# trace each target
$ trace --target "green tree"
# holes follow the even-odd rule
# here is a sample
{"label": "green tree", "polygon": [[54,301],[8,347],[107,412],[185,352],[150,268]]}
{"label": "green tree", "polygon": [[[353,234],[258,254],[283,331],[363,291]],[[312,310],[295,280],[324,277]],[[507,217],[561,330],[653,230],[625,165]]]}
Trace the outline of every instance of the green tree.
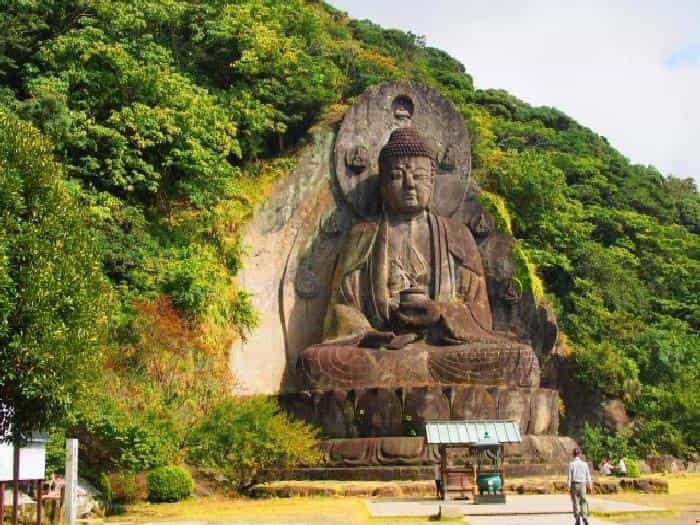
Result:
{"label": "green tree", "polygon": [[50,145],[34,127],[0,110],[0,363],[0,398],[11,411],[2,421],[3,428],[10,423],[14,437],[62,421],[79,396],[89,390],[99,362],[101,333],[106,324],[107,294],[95,245],[75,202],[63,184],[60,167],[53,160]]}

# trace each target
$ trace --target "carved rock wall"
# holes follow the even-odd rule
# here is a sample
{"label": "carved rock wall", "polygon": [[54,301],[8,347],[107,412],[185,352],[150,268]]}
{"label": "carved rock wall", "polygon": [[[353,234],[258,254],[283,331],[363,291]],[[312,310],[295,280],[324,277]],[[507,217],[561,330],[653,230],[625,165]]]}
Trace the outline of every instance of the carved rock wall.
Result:
{"label": "carved rock wall", "polygon": [[[410,465],[433,464],[439,461],[439,452],[436,445],[428,445],[423,437],[376,437],[372,438],[336,439],[321,442],[324,465],[340,467],[388,465]],[[513,470],[511,465],[558,465],[562,473],[564,467],[570,460],[572,451],[577,445],[575,441],[569,437],[525,435],[521,443],[506,445],[506,461],[511,467],[508,471]],[[464,461],[466,450],[457,448],[449,451],[448,455],[451,463],[456,464]]]}
{"label": "carved rock wall", "polygon": [[277,182],[273,187],[266,202],[257,210],[243,233],[243,239],[248,252],[238,277],[238,283],[252,295],[252,303],[259,316],[260,324],[247,339],[236,343],[230,353],[230,365],[236,381],[235,391],[239,394],[275,394],[296,389],[294,371],[298,350],[321,341],[323,318],[328,299],[328,288],[341,234],[348,228],[349,217],[337,208],[331,172],[330,161],[335,133],[331,126],[320,125],[310,131],[309,144],[300,151],[295,171]]}
{"label": "carved rock wall", "polygon": [[513,419],[518,421],[521,433],[535,435],[556,435],[558,427],[557,391],[548,389],[453,385],[446,387],[436,387],[432,386],[396,389],[380,388],[302,392],[280,396],[280,403],[292,416],[308,421],[320,427],[327,438],[379,437],[425,435],[424,421],[430,419]]}

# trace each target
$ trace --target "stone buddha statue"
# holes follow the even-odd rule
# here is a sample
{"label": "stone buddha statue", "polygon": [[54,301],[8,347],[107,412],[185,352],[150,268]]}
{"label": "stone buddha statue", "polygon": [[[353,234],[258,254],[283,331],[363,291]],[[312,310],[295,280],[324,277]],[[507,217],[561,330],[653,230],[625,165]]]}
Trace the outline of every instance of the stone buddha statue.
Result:
{"label": "stone buddha statue", "polygon": [[538,386],[540,377],[538,360],[531,347],[493,329],[492,316],[481,257],[473,236],[465,225],[429,210],[436,174],[435,154],[426,140],[410,125],[393,131],[379,154],[379,184],[380,214],[375,219],[357,224],[349,232],[337,260],[324,327],[324,341],[300,352],[298,364],[307,386],[315,389],[389,387],[471,384]]}

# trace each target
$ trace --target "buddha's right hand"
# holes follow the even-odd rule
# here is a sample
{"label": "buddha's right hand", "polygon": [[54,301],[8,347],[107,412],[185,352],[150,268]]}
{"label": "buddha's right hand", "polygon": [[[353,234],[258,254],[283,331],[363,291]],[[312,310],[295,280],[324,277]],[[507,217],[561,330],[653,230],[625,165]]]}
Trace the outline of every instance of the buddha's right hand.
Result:
{"label": "buddha's right hand", "polygon": [[420,301],[414,301],[401,303],[395,314],[401,322],[410,327],[426,328],[435,325],[440,319],[441,313],[437,303],[431,300],[424,300]]}
{"label": "buddha's right hand", "polygon": [[395,336],[394,332],[388,331],[368,330],[362,338],[360,342],[360,347],[379,348],[387,345],[393,340]]}

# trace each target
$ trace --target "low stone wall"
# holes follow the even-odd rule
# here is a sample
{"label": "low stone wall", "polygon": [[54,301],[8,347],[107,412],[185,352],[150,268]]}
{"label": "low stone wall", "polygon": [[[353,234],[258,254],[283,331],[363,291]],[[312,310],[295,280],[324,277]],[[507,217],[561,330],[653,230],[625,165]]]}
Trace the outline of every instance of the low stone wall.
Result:
{"label": "low stone wall", "polygon": [[[281,481],[254,487],[251,494],[256,497],[334,496],[375,497],[435,497],[435,486],[432,480],[413,481],[363,482],[353,482],[294,481],[288,482]],[[666,481],[658,479],[595,479],[592,494],[613,494],[623,491],[634,491],[644,493],[668,493],[668,485]],[[522,494],[529,495],[567,493],[566,480],[522,480],[516,479],[505,483],[506,494]]]}
{"label": "low stone wall", "polygon": [[[378,466],[370,467],[364,466],[350,467],[346,466],[342,467],[302,468],[291,470],[282,475],[279,479],[290,480],[327,481],[393,481],[404,480],[408,481],[433,480],[434,473],[433,466],[420,465],[410,466],[400,466]],[[567,464],[518,464],[507,466],[506,473],[508,477],[521,477],[565,475]]]}
{"label": "low stone wall", "polygon": [[675,473],[696,468],[692,462],[686,464],[683,460],[676,458],[671,455],[649,455],[645,461],[652,473]]}

